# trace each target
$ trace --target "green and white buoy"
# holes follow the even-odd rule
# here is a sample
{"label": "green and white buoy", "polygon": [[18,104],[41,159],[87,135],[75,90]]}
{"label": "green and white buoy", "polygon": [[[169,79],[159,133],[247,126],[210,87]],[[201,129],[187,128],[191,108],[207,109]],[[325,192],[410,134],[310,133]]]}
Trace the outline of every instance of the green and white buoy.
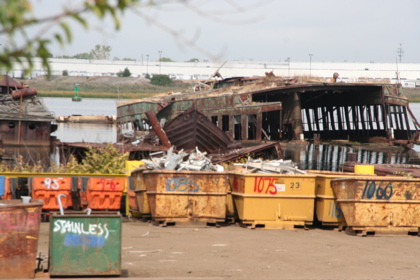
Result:
{"label": "green and white buoy", "polygon": [[75,84],[74,87],[74,94],[72,98],[72,101],[82,101],[82,98],[80,97],[79,88],[79,84]]}

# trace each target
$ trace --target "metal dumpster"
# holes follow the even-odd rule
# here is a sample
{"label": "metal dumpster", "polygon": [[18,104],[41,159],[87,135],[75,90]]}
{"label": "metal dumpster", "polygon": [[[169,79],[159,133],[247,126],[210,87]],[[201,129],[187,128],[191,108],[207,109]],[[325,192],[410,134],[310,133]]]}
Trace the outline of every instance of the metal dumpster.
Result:
{"label": "metal dumpster", "polygon": [[147,194],[153,222],[164,223],[162,224],[181,222],[204,222],[208,224],[224,222],[226,218],[226,198],[228,186],[228,173],[224,172],[206,171],[178,171],[152,170],[143,172],[144,180],[147,190]]}
{"label": "metal dumpster", "polygon": [[42,200],[37,200],[33,199],[28,203],[24,203],[20,200],[7,200],[9,201],[0,200],[0,239],[1,243],[0,256],[0,279],[31,278],[35,278],[36,257],[38,246],[42,206],[43,204]]}
{"label": "metal dumpster", "polygon": [[131,171],[137,169],[140,165],[144,165],[145,164],[141,161],[126,161],[125,168],[127,177],[126,180],[126,191],[125,189],[127,202],[126,204],[127,208],[126,213],[127,215],[131,214],[134,217],[140,217],[141,215],[139,211],[139,208],[135,191],[135,183],[133,177],[131,177]]}
{"label": "metal dumpster", "polygon": [[92,215],[72,214],[59,215],[55,214],[50,217],[50,237],[49,270],[51,276],[115,276],[121,274],[121,231],[122,219],[120,214],[98,214]]}
{"label": "metal dumpster", "polygon": [[40,199],[44,201],[43,210],[58,210],[59,206],[57,202],[57,198],[59,194],[65,195],[65,198],[61,200],[63,209],[67,209],[72,207],[72,177],[29,177],[28,184],[29,182],[29,189],[31,190],[31,194],[33,198]]}
{"label": "metal dumpster", "polygon": [[244,226],[249,226],[252,228],[260,227],[277,229],[291,229],[297,226],[312,225],[314,217],[315,183],[316,174],[299,175],[271,174],[256,174],[230,173],[233,178],[232,195],[239,219]]}
{"label": "metal dumpster", "polygon": [[150,219],[151,215],[151,211],[149,206],[149,202],[147,194],[146,183],[145,185],[143,173],[145,170],[140,169],[138,170],[132,171],[131,176],[132,179],[133,177],[134,187],[134,192],[136,196],[136,200],[138,208],[138,210],[140,214],[142,219],[147,220],[145,219]]}
{"label": "metal dumpster", "polygon": [[[307,172],[311,174],[316,174],[316,195],[315,208],[316,218],[325,226],[338,226],[339,229],[343,229],[347,225],[345,219],[339,206],[336,200],[333,190],[331,186],[331,180],[339,178],[351,178],[355,177],[355,174],[351,172],[320,171],[320,170],[308,170]],[[359,174],[356,176],[377,176],[375,175],[367,175]]]}
{"label": "metal dumpster", "polygon": [[102,210],[106,211],[111,210],[120,210],[123,194],[125,187],[125,177],[102,177],[90,176],[88,177],[80,177],[79,181],[80,187],[80,193],[81,203],[83,208],[90,208],[96,210]]}
{"label": "metal dumpster", "polygon": [[371,177],[361,177],[337,179],[332,179],[331,184],[347,224],[349,233],[365,235],[379,233],[393,233],[418,234],[420,225],[420,179],[412,179],[391,177],[373,176]]}

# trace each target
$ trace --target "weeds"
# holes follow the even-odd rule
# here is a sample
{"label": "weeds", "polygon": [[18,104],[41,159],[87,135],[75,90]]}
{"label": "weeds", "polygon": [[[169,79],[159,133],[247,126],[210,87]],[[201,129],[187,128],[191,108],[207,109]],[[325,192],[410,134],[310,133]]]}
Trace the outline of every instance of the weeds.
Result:
{"label": "weeds", "polygon": [[125,163],[128,159],[129,155],[128,153],[120,153],[112,143],[108,143],[106,147],[102,148],[95,148],[88,146],[85,156],[80,163],[78,162],[75,156],[71,155],[70,156],[66,163],[58,164],[51,162],[48,167],[40,161],[31,163],[24,160],[23,156],[19,155],[11,164],[4,163],[0,164],[0,172],[17,172],[40,173],[46,172],[51,173],[74,173],[78,174],[82,173],[93,174],[123,174],[125,171]]}

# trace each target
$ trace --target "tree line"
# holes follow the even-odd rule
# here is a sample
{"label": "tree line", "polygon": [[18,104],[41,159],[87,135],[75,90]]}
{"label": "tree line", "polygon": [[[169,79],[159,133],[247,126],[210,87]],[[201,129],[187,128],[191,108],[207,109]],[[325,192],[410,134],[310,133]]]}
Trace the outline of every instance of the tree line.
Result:
{"label": "tree line", "polygon": [[[66,55],[58,56],[58,58],[73,59],[99,60],[109,60],[111,56],[111,52],[112,50],[111,46],[100,45],[96,45],[90,52],[79,53],[75,55]],[[113,60],[116,61],[137,61],[136,59],[130,58],[123,58],[121,59],[117,57],[114,57]],[[166,57],[162,57],[157,60],[159,62],[176,62],[170,58]],[[185,62],[199,62],[201,61],[197,58],[192,58]],[[52,55],[49,57],[53,57]]]}

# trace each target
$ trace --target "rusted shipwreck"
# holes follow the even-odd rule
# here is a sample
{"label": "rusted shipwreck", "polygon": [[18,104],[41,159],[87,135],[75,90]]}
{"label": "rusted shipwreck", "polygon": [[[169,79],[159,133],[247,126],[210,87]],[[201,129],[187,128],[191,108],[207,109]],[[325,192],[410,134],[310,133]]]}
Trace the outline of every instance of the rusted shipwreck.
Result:
{"label": "rusted shipwreck", "polygon": [[266,72],[266,77],[237,77],[218,80],[209,80],[189,91],[177,93],[169,93],[130,102],[117,104],[118,139],[123,142],[126,131],[131,131],[131,135],[140,136],[145,134],[151,127],[145,112],[153,111],[159,121],[169,121],[180,115],[194,104],[209,120],[227,134],[231,140],[245,144],[257,144],[266,141],[310,141],[343,139],[349,141],[368,142],[377,141],[408,145],[419,140],[419,124],[410,109],[408,99],[403,95],[401,84],[347,83],[334,83],[315,80],[285,79]]}
{"label": "rusted shipwreck", "polygon": [[1,145],[11,147],[15,146],[36,147],[52,147],[52,141],[56,138],[50,135],[57,129],[57,125],[53,124],[54,116],[47,108],[42,99],[38,97],[36,89],[27,86],[19,83],[15,80],[5,75],[0,77],[0,135]]}

